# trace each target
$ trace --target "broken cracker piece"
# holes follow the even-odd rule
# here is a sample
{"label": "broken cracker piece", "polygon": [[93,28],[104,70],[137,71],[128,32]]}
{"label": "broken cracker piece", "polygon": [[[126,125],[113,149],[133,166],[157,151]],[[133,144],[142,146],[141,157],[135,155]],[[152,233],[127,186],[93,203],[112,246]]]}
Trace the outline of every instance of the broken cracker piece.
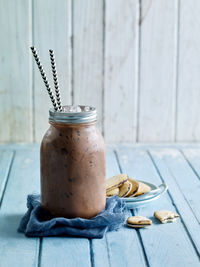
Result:
{"label": "broken cracker piece", "polygon": [[179,217],[180,216],[176,213],[171,211],[165,210],[159,210],[154,212],[154,216],[162,223],[175,222]]}

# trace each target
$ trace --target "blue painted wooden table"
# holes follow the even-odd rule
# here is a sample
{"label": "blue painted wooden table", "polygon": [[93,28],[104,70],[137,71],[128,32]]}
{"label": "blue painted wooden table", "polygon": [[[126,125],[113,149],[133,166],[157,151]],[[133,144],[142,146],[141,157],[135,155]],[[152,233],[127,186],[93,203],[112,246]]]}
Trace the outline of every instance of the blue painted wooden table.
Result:
{"label": "blue painted wooden table", "polygon": [[[96,239],[90,240],[82,238],[72,238],[68,237],[60,238],[27,238],[22,234],[16,232],[20,219],[26,210],[26,194],[39,192],[40,183],[39,178],[39,145],[0,145],[0,267],[56,266],[60,267],[65,266],[93,266],[100,267],[151,266],[155,267],[168,266],[200,266],[200,158],[200,145],[167,146],[125,145],[107,147],[107,178],[122,171],[132,177],[158,184],[164,181],[169,185],[169,191],[158,200],[143,208],[135,210],[135,214],[143,215],[152,219],[154,224],[149,228],[137,230],[124,227],[116,232],[110,232],[102,239]],[[152,217],[154,212],[159,209],[167,209],[178,212],[181,217],[176,223],[166,224],[161,224]]]}

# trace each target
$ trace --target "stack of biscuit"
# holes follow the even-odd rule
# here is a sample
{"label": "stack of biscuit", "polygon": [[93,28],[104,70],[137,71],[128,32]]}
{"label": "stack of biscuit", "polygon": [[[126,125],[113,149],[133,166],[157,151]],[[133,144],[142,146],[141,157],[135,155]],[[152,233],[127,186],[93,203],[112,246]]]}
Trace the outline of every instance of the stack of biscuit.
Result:
{"label": "stack of biscuit", "polygon": [[126,174],[119,174],[107,179],[106,184],[106,196],[109,197],[116,195],[117,195],[120,197],[136,197],[140,195],[144,194],[150,191],[151,189],[149,186],[143,183],[133,179],[127,176],[129,175]]}

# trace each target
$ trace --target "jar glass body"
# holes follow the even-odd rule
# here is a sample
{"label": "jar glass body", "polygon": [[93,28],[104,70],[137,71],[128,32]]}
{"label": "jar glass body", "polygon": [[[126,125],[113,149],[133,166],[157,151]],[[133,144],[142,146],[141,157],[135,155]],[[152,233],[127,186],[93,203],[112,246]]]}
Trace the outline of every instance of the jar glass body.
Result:
{"label": "jar glass body", "polygon": [[47,131],[43,138],[40,151],[41,181],[41,198],[42,206],[49,211],[54,216],[60,216],[70,218],[79,217],[86,218],[90,218],[98,214],[105,206],[106,199],[105,176],[105,146],[103,138],[101,134],[96,127],[96,122],[75,124],[51,123],[50,127]]}

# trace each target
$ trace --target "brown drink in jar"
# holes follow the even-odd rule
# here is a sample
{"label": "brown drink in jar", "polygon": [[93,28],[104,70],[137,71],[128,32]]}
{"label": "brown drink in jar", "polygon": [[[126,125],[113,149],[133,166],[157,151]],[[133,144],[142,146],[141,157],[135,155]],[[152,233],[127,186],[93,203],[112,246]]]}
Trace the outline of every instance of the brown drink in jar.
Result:
{"label": "brown drink in jar", "polygon": [[[106,197],[105,180],[105,147],[103,137],[96,127],[96,109],[92,107],[88,107],[80,106],[82,112],[56,112],[51,109],[49,118],[50,126],[45,135],[42,141],[40,154],[41,166],[41,196],[42,206],[49,211],[54,216],[60,216],[70,218],[79,217],[86,218],[90,218],[98,214],[105,206]],[[63,109],[67,109],[66,105]]]}

